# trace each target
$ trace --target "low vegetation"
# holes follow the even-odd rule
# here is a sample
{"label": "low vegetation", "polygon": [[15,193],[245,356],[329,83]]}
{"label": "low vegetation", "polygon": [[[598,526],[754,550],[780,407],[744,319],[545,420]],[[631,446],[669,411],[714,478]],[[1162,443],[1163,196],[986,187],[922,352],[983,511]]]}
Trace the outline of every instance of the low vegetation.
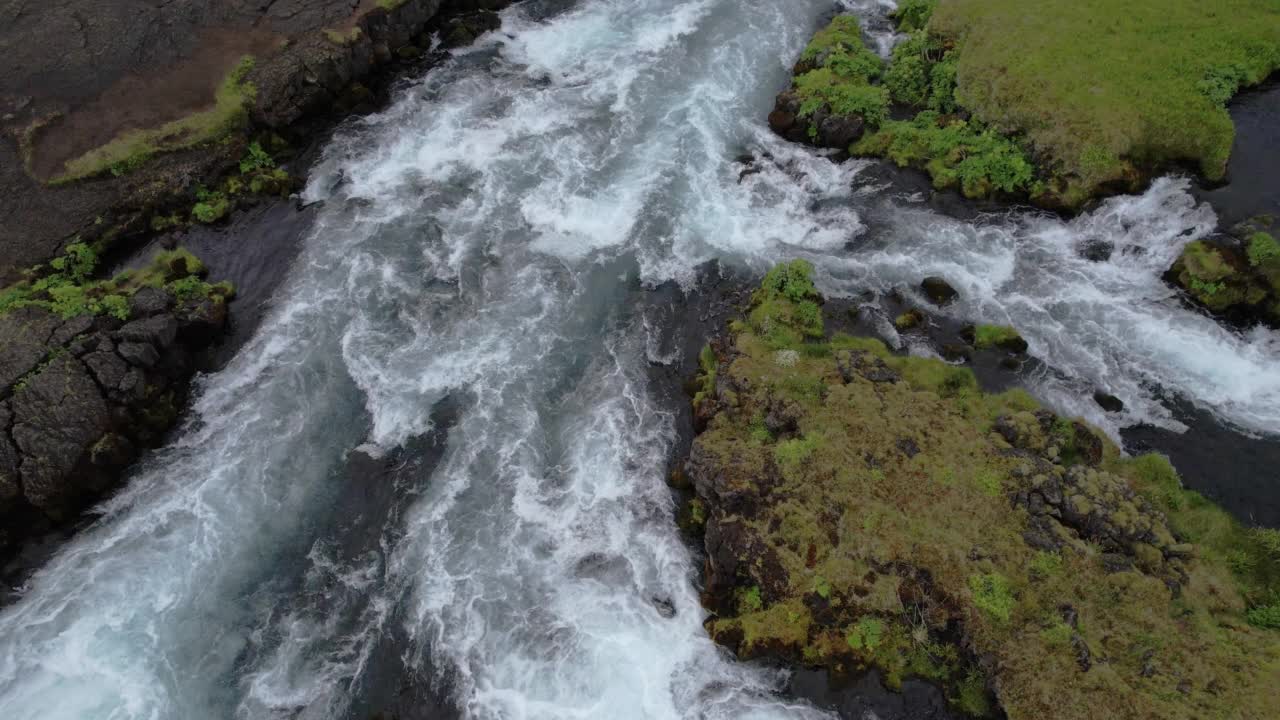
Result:
{"label": "low vegetation", "polygon": [[1223,178],[1235,131],[1224,104],[1241,88],[1255,85],[1280,68],[1280,8],[1270,0],[1225,0],[1208,4],[1194,0],[1134,0],[1119,5],[1109,0],[1081,0],[1032,6],[1018,0],[944,0],[928,21],[928,33],[955,45],[958,102],[980,120],[1008,133],[1025,136],[1058,185],[1049,189],[1075,201],[1110,183],[1125,185],[1142,169],[1182,162],[1192,163],[1209,179]]}
{"label": "low vegetation", "polygon": [[256,95],[255,87],[245,79],[254,66],[254,58],[245,56],[227,76],[217,90],[213,108],[165,124],[158,128],[134,130],[126,132],[104,145],[66,163],[65,172],[52,180],[51,184],[63,184],[109,172],[118,176],[134,171],[157,154],[194,147],[222,139],[245,127],[248,122],[248,110]]}
{"label": "low vegetation", "polygon": [[135,270],[127,270],[109,279],[93,279],[99,263],[94,249],[83,243],[74,243],[68,247],[65,254],[51,261],[48,266],[28,271],[29,278],[0,291],[0,314],[24,307],[42,307],[67,319],[82,315],[108,315],[121,320],[129,319],[129,296],[143,287],[165,288],[181,302],[208,297],[230,298],[234,291],[230,283],[209,284],[202,279],[206,271],[202,263],[193,255],[184,249],[160,252],[146,267]]}
{"label": "low vegetation", "polygon": [[[1115,718],[1241,718],[1269,716],[1280,665],[1280,531],[1246,528],[1196,493],[1186,490],[1165,458],[1152,455],[1129,459],[1087,425],[1048,413],[1023,391],[983,394],[970,371],[931,359],[895,356],[876,340],[826,334],[808,264],[798,261],[774,269],[755,294],[748,315],[709,347],[702,374],[714,367],[714,382],[699,384],[705,428],[696,439],[686,470],[698,493],[698,515],[709,537],[707,595],[710,634],[745,658],[773,657],[846,674],[878,666],[891,686],[916,676],[942,683],[956,709],[979,717],[1002,711],[1010,717],[1093,718],[1101,707]],[[1004,328],[980,331],[983,338],[1006,338]]]}
{"label": "low vegetation", "polygon": [[[863,44],[856,17],[839,16],[813,39],[797,65],[793,91],[801,98],[800,117],[861,116],[868,132],[850,148],[854,154],[878,156],[927,171],[939,189],[956,188],[972,199],[999,196],[1026,197],[1048,206],[1074,208],[1100,193],[1136,189],[1152,172],[1189,163],[1210,179],[1223,178],[1235,131],[1224,104],[1242,88],[1255,85],[1280,68],[1280,10],[1267,0],[1231,0],[1223,5],[1186,1],[1141,0],[1121,6],[1102,0],[1030,6],[1016,0],[911,0],[900,3],[894,17],[906,38],[896,46],[887,66]],[[914,111],[914,117],[899,120],[891,108]],[[819,136],[815,119],[809,137]]]}
{"label": "low vegetation", "polygon": [[1228,315],[1246,324],[1260,321],[1280,327],[1280,244],[1270,232],[1260,230],[1246,231],[1237,244],[1227,241],[1196,241],[1188,244],[1170,271],[1170,277],[1196,302],[1214,313]]}

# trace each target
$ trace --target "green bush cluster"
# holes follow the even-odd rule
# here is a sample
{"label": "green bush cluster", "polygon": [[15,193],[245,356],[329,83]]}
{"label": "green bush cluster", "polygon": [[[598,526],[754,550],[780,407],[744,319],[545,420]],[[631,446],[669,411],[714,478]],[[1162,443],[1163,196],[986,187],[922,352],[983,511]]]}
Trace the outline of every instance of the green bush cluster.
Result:
{"label": "green bush cluster", "polygon": [[902,0],[891,14],[899,29],[905,32],[911,32],[924,29],[937,6],[937,0]]}
{"label": "green bush cluster", "polygon": [[888,115],[889,94],[883,87],[871,84],[882,76],[883,68],[882,60],[864,45],[856,17],[845,15],[836,18],[815,36],[801,56],[801,65],[811,68],[796,77],[794,85],[801,100],[800,115],[811,115],[825,106],[835,115],[861,115],[870,125],[880,124]]}
{"label": "green bush cluster", "polygon": [[922,167],[930,174],[936,187],[942,189],[959,187],[967,197],[985,197],[996,191],[1007,193],[1023,193],[1036,191],[1035,169],[1025,149],[1015,141],[976,122],[942,116],[933,111],[922,111],[911,121],[891,121],[883,124],[878,131],[864,137],[853,148],[856,153],[886,157],[900,166]]}
{"label": "green bush cluster", "polygon": [[183,249],[162,252],[147,266],[138,270],[127,270],[110,279],[100,280],[91,279],[99,263],[97,252],[85,243],[72,243],[63,255],[50,261],[48,268],[35,268],[27,272],[30,278],[0,291],[0,313],[26,307],[44,308],[66,319],[83,315],[108,315],[124,321],[129,318],[129,297],[141,287],[157,287],[166,289],[181,301],[212,296],[226,298],[234,294],[230,283],[209,284],[201,278],[206,269],[195,256]]}
{"label": "green bush cluster", "polygon": [[768,272],[761,287],[753,295],[753,309],[749,316],[753,327],[776,347],[782,349],[801,349],[806,338],[821,338],[824,334],[824,324],[819,303],[821,297],[812,281],[813,266],[805,260],[795,260],[777,266]]}
{"label": "green bush cluster", "polygon": [[231,207],[231,202],[225,192],[199,187],[196,192],[197,202],[192,209],[192,219],[204,224],[211,224],[220,220],[229,214]]}
{"label": "green bush cluster", "polygon": [[956,83],[956,53],[946,51],[938,39],[921,30],[913,33],[894,48],[890,65],[884,73],[884,84],[895,102],[907,106],[931,110],[938,113],[947,114],[957,112],[958,106],[954,96]]}
{"label": "green bush cluster", "polygon": [[969,579],[969,584],[975,606],[987,613],[994,619],[1003,623],[1009,621],[1015,604],[1015,600],[1008,579],[998,573],[973,574]]}
{"label": "green bush cluster", "polygon": [[1247,249],[1247,255],[1251,266],[1260,268],[1268,266],[1280,266],[1280,243],[1271,234],[1264,232],[1256,232],[1249,237]]}

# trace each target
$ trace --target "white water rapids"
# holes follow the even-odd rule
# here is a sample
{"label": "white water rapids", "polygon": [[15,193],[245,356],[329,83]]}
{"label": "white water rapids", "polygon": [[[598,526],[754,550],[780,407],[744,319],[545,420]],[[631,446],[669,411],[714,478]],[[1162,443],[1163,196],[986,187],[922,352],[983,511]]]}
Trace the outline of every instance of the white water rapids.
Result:
{"label": "white water rapids", "polygon": [[[813,259],[824,290],[835,295],[915,287],[926,274],[947,276],[963,295],[947,312],[968,320],[1014,324],[1051,368],[1035,388],[1050,403],[1108,426],[1145,422],[1176,427],[1157,386],[1252,432],[1280,427],[1280,366],[1275,333],[1235,334],[1181,305],[1159,278],[1183,245],[1216,229],[1214,213],[1193,201],[1183,180],[1161,180],[1143,196],[1119,198],[1071,222],[1023,212],[959,222],[862,179],[868,162],[839,164],[772,136],[762,122],[797,53],[830,6],[829,0],[530,0],[505,12],[503,28],[429,73],[385,111],[341,131],[313,176],[307,195],[326,204],[258,334],[224,370],[202,379],[189,424],[174,443],[149,457],[95,525],[68,544],[0,616],[0,718],[7,720],[359,718],[387,643],[398,665],[436,680],[467,718],[718,718],[819,716],[820,712],[776,695],[782,673],[732,661],[702,631],[694,560],[675,529],[663,473],[676,425],[648,387],[647,327],[633,305],[641,288],[669,280],[692,283],[696,265],[712,259],[757,271],[782,258]],[[433,430],[432,411],[446,398],[458,408],[438,465],[405,481],[394,512],[370,519],[342,501],[362,479],[346,472],[352,453],[388,454]],[[1088,398],[1096,387],[1125,399],[1126,413],[1104,417]],[[1084,260],[1078,246],[1093,239],[1116,245],[1109,262]],[[858,10],[881,17],[889,4],[862,2]],[[742,177],[742,155],[754,155],[759,171]]]}

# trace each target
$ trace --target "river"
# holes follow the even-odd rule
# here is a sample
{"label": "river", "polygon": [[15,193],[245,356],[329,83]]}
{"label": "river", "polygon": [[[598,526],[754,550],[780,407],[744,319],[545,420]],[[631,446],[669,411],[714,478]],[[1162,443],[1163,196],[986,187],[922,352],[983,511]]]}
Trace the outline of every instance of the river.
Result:
{"label": "river", "polygon": [[[830,7],[830,0],[531,0],[503,12],[503,27],[409,85],[386,110],[343,127],[312,171],[305,199],[323,203],[257,331],[223,369],[200,379],[187,423],[168,446],[150,455],[95,523],[60,550],[0,616],[0,716],[10,720],[281,718],[368,718],[399,693],[441,701],[443,714],[474,718],[819,718],[824,712],[787,694],[782,670],[736,663],[706,638],[697,595],[698,562],[675,527],[664,470],[677,438],[677,418],[653,387],[650,366],[678,360],[662,351],[643,298],[657,286],[693,288],[706,261],[756,274],[782,258],[807,257],[817,265],[819,286],[834,297],[915,287],[925,275],[944,275],[962,294],[945,314],[958,320],[1009,323],[1020,328],[1042,365],[1021,380],[1059,410],[1084,415],[1114,435],[1136,424],[1181,431],[1175,399],[1244,434],[1280,427],[1280,341],[1274,331],[1233,332],[1181,303],[1159,277],[1184,243],[1214,233],[1218,219],[1182,179],[1162,179],[1142,196],[1118,198],[1072,221],[1019,209],[957,220],[879,177],[867,161],[836,162],[772,136],[763,121],[798,52]],[[886,49],[882,4],[854,2]],[[1090,399],[1097,389],[1124,399],[1124,413],[1105,413]],[[1080,248],[1101,239],[1115,246],[1109,261],[1086,260]],[[905,342],[883,321],[885,340]]]}

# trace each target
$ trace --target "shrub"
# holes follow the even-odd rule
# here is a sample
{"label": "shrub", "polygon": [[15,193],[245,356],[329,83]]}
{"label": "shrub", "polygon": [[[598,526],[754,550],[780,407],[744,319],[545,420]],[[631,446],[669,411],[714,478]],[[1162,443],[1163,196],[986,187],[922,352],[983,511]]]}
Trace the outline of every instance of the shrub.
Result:
{"label": "shrub", "polygon": [[884,124],[879,131],[865,137],[853,148],[856,153],[886,157],[900,166],[922,167],[930,173],[935,185],[940,188],[960,187],[968,197],[985,197],[997,190],[1007,193],[1027,192],[1031,189],[1034,177],[1034,167],[1021,147],[1012,140],[979,125],[961,120],[944,121],[936,112],[926,110],[910,121],[892,121]]}
{"label": "shrub", "polygon": [[1254,608],[1248,611],[1247,616],[1247,621],[1254,626],[1265,629],[1280,630],[1280,601],[1269,605]]}
{"label": "shrub", "polygon": [[972,574],[969,579],[969,586],[973,596],[974,604],[992,618],[1002,623],[1009,622],[1015,602],[1008,580],[1000,573]]}
{"label": "shrub", "polygon": [[937,4],[937,0],[900,0],[897,9],[893,11],[892,16],[900,31],[911,32],[924,29],[928,22]]}
{"label": "shrub", "polygon": [[1250,236],[1247,248],[1247,255],[1251,266],[1258,267],[1273,264],[1280,264],[1280,243],[1271,235],[1265,232],[1257,232]]}
{"label": "shrub", "polygon": [[197,192],[198,202],[193,206],[192,213],[193,218],[202,224],[211,224],[223,218],[230,212],[231,206],[230,199],[221,191],[211,191],[201,187]]}
{"label": "shrub", "polygon": [[936,46],[924,32],[917,32],[893,48],[891,64],[884,73],[884,84],[895,102],[912,106],[924,106],[930,95],[932,61],[929,53],[936,50]]}
{"label": "shrub", "polygon": [[846,642],[854,650],[865,650],[873,653],[881,643],[884,635],[884,626],[881,620],[874,617],[863,617],[846,633]]}
{"label": "shrub", "polygon": [[276,165],[275,160],[261,147],[260,143],[255,141],[248,146],[245,156],[241,160],[239,164],[239,169],[242,174],[247,174],[258,170],[262,170],[272,168]]}
{"label": "shrub", "polygon": [[800,114],[809,116],[826,105],[834,115],[861,115],[867,123],[874,126],[882,124],[888,118],[888,91],[882,87],[849,81],[837,75],[831,69],[823,67],[804,74],[796,78],[795,84],[801,100]]}

